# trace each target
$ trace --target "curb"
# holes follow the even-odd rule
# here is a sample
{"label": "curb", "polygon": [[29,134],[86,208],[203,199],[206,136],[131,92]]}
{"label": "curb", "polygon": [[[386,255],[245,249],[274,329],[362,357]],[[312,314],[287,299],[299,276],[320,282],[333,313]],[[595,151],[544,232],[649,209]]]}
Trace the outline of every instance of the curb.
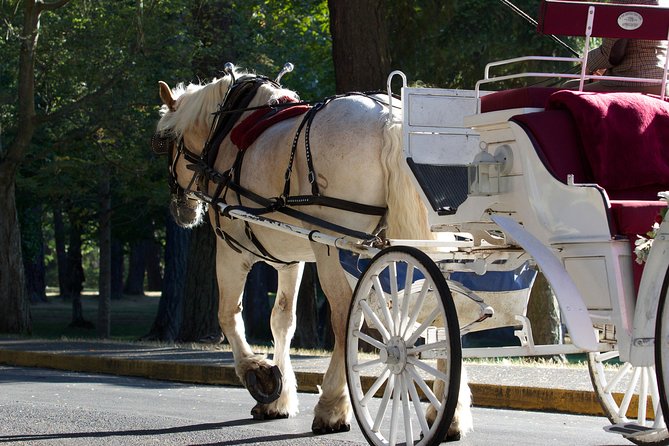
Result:
{"label": "curb", "polygon": [[[51,353],[10,350],[0,350],[0,364],[16,366],[45,368],[76,372],[96,373],[207,385],[221,385],[242,387],[231,365],[210,365],[196,364],[173,361],[131,359],[108,357],[73,355],[65,353]],[[476,407],[497,408],[554,412],[583,415],[600,416],[605,415],[594,391],[539,388],[516,386],[470,383],[473,403]],[[318,393],[323,374],[318,372],[295,371],[299,392]],[[363,385],[370,386],[375,378],[369,377]]]}

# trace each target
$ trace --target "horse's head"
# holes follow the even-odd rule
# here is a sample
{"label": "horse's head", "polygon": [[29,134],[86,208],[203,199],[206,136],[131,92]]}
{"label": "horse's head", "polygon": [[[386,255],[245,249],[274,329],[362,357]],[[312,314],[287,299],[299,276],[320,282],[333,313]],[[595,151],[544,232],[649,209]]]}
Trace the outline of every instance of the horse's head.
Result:
{"label": "horse's head", "polygon": [[187,158],[199,157],[203,149],[211,123],[211,117],[226,91],[229,81],[223,78],[205,86],[191,85],[185,87],[180,83],[173,92],[165,82],[159,82],[160,96],[163,103],[160,112],[161,116],[156,133],[152,139],[152,148],[156,154],[168,156],[170,194],[170,211],[177,224],[183,227],[192,227],[200,223],[206,210],[206,205],[196,197],[197,183],[194,172],[188,169],[189,162]]}
{"label": "horse's head", "polygon": [[[194,160],[198,160],[211,134],[214,114],[223,105],[232,108],[226,112],[237,119],[248,110],[281,102],[287,97],[298,100],[296,93],[282,88],[276,83],[262,77],[235,71],[228,71],[225,77],[213,80],[210,84],[193,84],[186,86],[179,84],[174,91],[164,82],[159,82],[160,96],[163,103],[160,111],[161,117],[151,144],[155,153],[168,155],[172,198],[170,209],[178,224],[188,227],[198,224],[204,212],[202,203],[194,194],[198,185],[196,173],[188,167]],[[207,160],[209,168],[213,168],[213,160]],[[246,88],[252,84],[257,88]]]}

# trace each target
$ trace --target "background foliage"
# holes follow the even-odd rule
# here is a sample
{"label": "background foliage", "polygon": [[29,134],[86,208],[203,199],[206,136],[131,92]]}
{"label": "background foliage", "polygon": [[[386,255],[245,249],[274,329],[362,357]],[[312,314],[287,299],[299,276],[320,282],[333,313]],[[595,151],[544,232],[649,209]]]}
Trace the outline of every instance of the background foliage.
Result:
{"label": "background foliage", "polygon": [[[34,100],[40,114],[56,117],[40,125],[16,183],[25,258],[45,256],[49,285],[55,285],[56,242],[53,216],[61,212],[68,227],[76,226],[82,231],[87,286],[96,286],[97,179],[103,167],[112,173],[113,236],[127,251],[133,242],[149,238],[164,243],[167,194],[164,160],[155,159],[147,146],[158,117],[159,102],[157,82],[207,82],[219,75],[224,63],[228,61],[273,78],[287,60],[294,63],[297,70],[283,78],[284,86],[298,91],[304,100],[317,99],[334,93],[334,68],[332,62],[327,0],[318,0],[73,0],[66,6],[42,16],[36,63],[36,94]],[[492,0],[399,0],[385,3],[393,68],[404,70],[412,83],[449,88],[472,88],[488,61],[526,54],[569,54],[547,37],[538,36],[532,26],[500,3]],[[0,0],[0,152],[16,135],[16,98],[22,11],[22,0]],[[518,0],[514,3],[536,19],[538,0]]]}

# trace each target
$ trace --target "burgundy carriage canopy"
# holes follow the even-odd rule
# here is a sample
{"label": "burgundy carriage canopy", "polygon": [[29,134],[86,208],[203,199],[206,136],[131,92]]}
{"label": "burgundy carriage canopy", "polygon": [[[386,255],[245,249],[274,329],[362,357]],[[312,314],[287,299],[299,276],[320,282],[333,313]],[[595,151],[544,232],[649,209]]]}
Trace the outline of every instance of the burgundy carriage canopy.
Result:
{"label": "burgundy carriage canopy", "polygon": [[669,32],[669,9],[652,5],[634,5],[607,3],[585,2],[570,0],[543,0],[541,6],[538,27],[538,31],[544,34],[548,34],[568,36],[584,36],[590,5],[595,7],[591,36],[597,37],[624,38],[658,40],[666,40]]}

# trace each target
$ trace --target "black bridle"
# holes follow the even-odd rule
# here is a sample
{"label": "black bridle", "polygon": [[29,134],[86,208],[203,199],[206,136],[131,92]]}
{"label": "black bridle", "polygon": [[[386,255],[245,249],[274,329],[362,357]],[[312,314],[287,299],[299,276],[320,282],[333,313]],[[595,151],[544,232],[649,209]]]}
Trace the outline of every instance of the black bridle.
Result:
{"label": "black bridle", "polygon": [[178,161],[182,157],[190,163],[195,163],[200,161],[200,157],[196,154],[186,147],[182,137],[178,138],[176,134],[170,130],[155,132],[151,139],[151,147],[154,154],[158,156],[167,156],[168,166],[168,182],[171,194],[184,197],[195,192],[192,187],[198,177],[194,174],[187,187],[183,188],[178,184],[177,165]]}

